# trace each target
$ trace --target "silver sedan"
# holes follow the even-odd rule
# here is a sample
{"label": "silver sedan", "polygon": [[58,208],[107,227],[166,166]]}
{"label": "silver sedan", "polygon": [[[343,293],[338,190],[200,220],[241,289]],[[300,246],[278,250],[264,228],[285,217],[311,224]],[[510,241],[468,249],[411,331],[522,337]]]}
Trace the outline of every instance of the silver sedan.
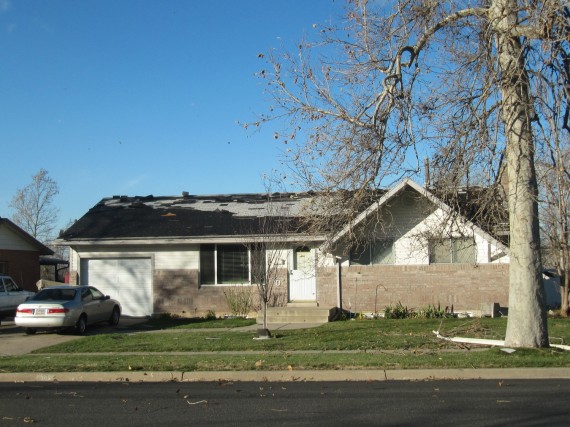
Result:
{"label": "silver sedan", "polygon": [[119,302],[103,294],[97,289],[91,286],[79,286],[63,285],[43,289],[30,299],[18,306],[14,320],[16,325],[25,328],[26,334],[33,334],[39,329],[51,329],[74,328],[78,334],[83,334],[88,325],[100,322],[107,322],[114,327],[118,324],[121,313],[121,307]]}

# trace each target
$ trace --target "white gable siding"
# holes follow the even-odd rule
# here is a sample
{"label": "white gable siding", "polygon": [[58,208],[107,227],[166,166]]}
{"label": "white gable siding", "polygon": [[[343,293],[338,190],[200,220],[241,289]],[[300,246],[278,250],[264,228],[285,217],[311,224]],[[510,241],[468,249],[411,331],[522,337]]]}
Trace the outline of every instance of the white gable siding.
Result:
{"label": "white gable siding", "polygon": [[394,264],[401,265],[429,265],[428,239],[430,235],[462,237],[473,236],[476,244],[476,260],[477,264],[488,263],[509,263],[509,258],[499,246],[495,244],[483,233],[476,232],[474,228],[465,223],[457,216],[452,217],[442,209],[438,207],[412,189],[406,189],[396,196],[382,208],[383,223],[375,222],[372,214],[371,219],[373,223],[368,230],[369,236],[384,239],[393,239]]}
{"label": "white gable siding", "polygon": [[37,250],[35,247],[23,239],[11,230],[4,226],[0,226],[0,249],[9,250],[20,250],[24,251]]}
{"label": "white gable siding", "polygon": [[429,264],[429,259],[427,248],[427,241],[424,236],[429,229],[427,216],[434,210],[434,205],[424,198],[420,196],[413,190],[404,191],[389,203],[383,211],[383,215],[386,223],[383,230],[380,230],[384,236],[394,239],[394,264]]}

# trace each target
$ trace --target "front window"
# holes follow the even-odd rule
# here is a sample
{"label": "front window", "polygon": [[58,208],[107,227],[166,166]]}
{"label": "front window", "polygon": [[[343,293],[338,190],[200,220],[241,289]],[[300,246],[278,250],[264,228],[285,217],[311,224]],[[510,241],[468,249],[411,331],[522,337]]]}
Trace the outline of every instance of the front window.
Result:
{"label": "front window", "polygon": [[380,239],[378,240],[363,242],[357,245],[351,250],[350,257],[350,261],[351,265],[369,265],[390,264],[394,264],[393,240],[389,239]]}
{"label": "front window", "polygon": [[431,240],[429,243],[429,259],[430,263],[470,263],[472,264],[476,262],[476,246],[473,238],[449,238],[451,239],[435,240]]}
{"label": "front window", "polygon": [[226,245],[208,244],[200,246],[200,266],[201,284],[237,284],[250,283],[251,279],[250,272],[250,252],[246,246],[241,244],[230,244]]}

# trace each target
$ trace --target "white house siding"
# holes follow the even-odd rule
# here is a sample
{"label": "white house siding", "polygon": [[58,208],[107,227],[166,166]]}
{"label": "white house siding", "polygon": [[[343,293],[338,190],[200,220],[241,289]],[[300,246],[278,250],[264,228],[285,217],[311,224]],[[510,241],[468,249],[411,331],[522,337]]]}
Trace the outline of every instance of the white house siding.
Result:
{"label": "white house siding", "polygon": [[[388,238],[394,240],[394,265],[429,265],[428,236],[432,235],[461,237],[466,236],[473,236],[476,244],[476,264],[497,263],[509,263],[509,257],[496,241],[475,227],[465,223],[457,216],[451,216],[446,212],[412,189],[407,188],[383,206],[381,214],[384,222],[380,223],[374,220],[374,213],[370,217],[372,224],[368,226],[367,232],[369,236],[383,239]],[[349,265],[348,260],[344,257],[343,266]]]}
{"label": "white house siding", "polygon": [[394,238],[395,264],[421,265],[429,264],[428,236],[433,233],[433,235],[462,237],[467,236],[473,236],[476,244],[476,264],[483,264],[492,262],[497,263],[508,263],[508,257],[498,245],[491,239],[472,225],[464,222],[458,217],[451,216],[441,208],[437,208],[424,198],[420,199],[411,195],[404,194],[402,198],[396,199],[393,205],[389,208],[387,217],[392,219],[387,228],[388,235]]}
{"label": "white house siding", "polygon": [[0,248],[7,250],[33,251],[37,251],[37,248],[36,248],[24,240],[10,229],[4,226],[0,226]]}
{"label": "white house siding", "polygon": [[155,260],[155,268],[160,270],[199,269],[200,250],[199,245],[189,245],[187,246],[179,247],[174,249],[168,248],[157,248],[154,250]]}

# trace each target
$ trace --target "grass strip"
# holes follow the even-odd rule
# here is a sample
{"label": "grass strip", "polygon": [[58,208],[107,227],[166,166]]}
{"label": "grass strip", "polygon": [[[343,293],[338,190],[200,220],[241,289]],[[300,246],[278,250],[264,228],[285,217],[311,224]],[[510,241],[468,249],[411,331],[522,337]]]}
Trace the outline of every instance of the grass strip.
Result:
{"label": "grass strip", "polygon": [[118,353],[147,351],[151,352],[234,351],[268,351],[317,350],[385,350],[438,349],[457,348],[457,345],[437,339],[431,331],[438,330],[447,335],[461,335],[470,337],[502,339],[507,322],[503,319],[461,319],[429,320],[411,319],[406,320],[349,321],[329,323],[316,328],[292,330],[273,331],[275,338],[267,340],[254,340],[255,332],[235,332],[223,330],[202,332],[198,330],[192,332],[142,333],[138,332],[95,335],[38,350],[36,353],[71,353],[114,352]]}
{"label": "grass strip", "polygon": [[[384,319],[328,323],[316,328],[293,330],[273,331],[276,338],[265,340],[254,340],[256,333],[229,331],[225,328],[218,331],[179,330],[178,326],[151,332],[122,332],[89,336],[39,350],[32,355],[0,357],[0,372],[84,372],[151,371],[210,371],[372,369],[406,369],[570,367],[570,353],[555,349],[518,349],[511,355],[497,348],[485,349],[442,341],[434,336],[431,330],[439,330],[443,335],[479,338],[503,339],[507,319],[422,319],[390,320]],[[549,331],[553,343],[570,343],[570,319],[550,318]],[[221,352],[236,352],[239,354],[218,354]],[[196,352],[210,352],[204,355]]]}
{"label": "grass strip", "polygon": [[310,354],[269,354],[219,355],[170,355],[150,354],[141,356],[125,355],[79,355],[0,357],[0,372],[83,372],[170,371],[184,372],[199,371],[222,371],[323,370],[372,369],[433,369],[466,368],[514,368],[537,367],[570,367],[570,353],[552,349],[530,350],[518,350],[514,353],[508,354],[498,349],[490,349],[482,351],[401,353],[388,353],[372,354],[368,353],[348,354],[330,353]]}

